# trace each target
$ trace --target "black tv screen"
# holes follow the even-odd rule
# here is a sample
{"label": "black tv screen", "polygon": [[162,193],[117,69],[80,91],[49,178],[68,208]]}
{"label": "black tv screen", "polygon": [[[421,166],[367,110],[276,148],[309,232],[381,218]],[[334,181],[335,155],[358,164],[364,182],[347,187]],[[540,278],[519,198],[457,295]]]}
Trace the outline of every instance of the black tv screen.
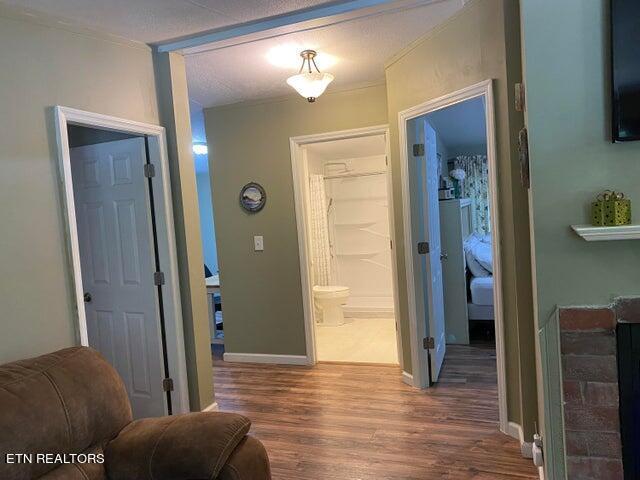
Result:
{"label": "black tv screen", "polygon": [[640,140],[640,0],[611,0],[612,40],[612,104],[613,108],[612,121],[614,142]]}

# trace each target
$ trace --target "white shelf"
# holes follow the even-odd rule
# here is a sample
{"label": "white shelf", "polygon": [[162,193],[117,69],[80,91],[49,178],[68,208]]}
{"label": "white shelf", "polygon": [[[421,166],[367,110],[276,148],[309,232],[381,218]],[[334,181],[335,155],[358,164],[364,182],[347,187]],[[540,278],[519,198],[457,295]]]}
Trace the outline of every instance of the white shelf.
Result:
{"label": "white shelf", "polygon": [[604,241],[621,240],[640,239],[640,225],[636,224],[634,225],[610,226],[574,225],[572,225],[572,229],[580,236],[587,241]]}
{"label": "white shelf", "polygon": [[358,222],[336,222],[333,224],[337,227],[367,227],[375,225],[375,224],[379,222],[373,221],[362,221]]}

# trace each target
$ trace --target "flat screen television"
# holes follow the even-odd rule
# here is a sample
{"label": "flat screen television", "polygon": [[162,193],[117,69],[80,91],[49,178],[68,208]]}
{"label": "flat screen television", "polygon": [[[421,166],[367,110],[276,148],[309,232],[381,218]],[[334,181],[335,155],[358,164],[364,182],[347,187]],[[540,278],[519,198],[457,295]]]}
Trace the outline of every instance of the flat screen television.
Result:
{"label": "flat screen television", "polygon": [[614,142],[640,140],[640,0],[611,0],[612,72],[612,138]]}

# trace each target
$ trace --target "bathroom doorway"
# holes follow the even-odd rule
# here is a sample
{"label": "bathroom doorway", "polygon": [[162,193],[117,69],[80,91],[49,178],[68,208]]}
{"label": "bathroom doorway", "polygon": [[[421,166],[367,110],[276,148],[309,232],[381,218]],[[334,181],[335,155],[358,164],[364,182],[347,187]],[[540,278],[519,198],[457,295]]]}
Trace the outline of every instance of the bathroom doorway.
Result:
{"label": "bathroom doorway", "polygon": [[399,364],[400,346],[398,337],[395,262],[393,251],[393,216],[388,159],[388,135],[387,126],[294,138],[291,142],[303,290],[308,354],[310,361],[362,363]]}

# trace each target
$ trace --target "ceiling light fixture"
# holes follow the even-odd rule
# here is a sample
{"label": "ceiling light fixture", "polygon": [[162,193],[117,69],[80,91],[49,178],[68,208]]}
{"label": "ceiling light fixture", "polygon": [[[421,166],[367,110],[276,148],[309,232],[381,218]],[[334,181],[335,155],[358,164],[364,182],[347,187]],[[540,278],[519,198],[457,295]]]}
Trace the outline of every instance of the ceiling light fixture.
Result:
{"label": "ceiling light fixture", "polygon": [[208,154],[208,147],[206,143],[199,142],[197,143],[193,143],[192,147],[193,151],[194,154],[199,155],[204,155]]}
{"label": "ceiling light fixture", "polygon": [[[320,96],[326,89],[329,84],[334,80],[334,76],[329,73],[321,73],[316,64],[315,59],[317,52],[313,50],[305,50],[300,53],[302,60],[302,64],[298,74],[288,78],[287,83],[310,102],[315,102],[316,98]],[[308,71],[302,73],[305,69],[305,63]],[[312,64],[316,71],[314,72],[312,68]]]}

